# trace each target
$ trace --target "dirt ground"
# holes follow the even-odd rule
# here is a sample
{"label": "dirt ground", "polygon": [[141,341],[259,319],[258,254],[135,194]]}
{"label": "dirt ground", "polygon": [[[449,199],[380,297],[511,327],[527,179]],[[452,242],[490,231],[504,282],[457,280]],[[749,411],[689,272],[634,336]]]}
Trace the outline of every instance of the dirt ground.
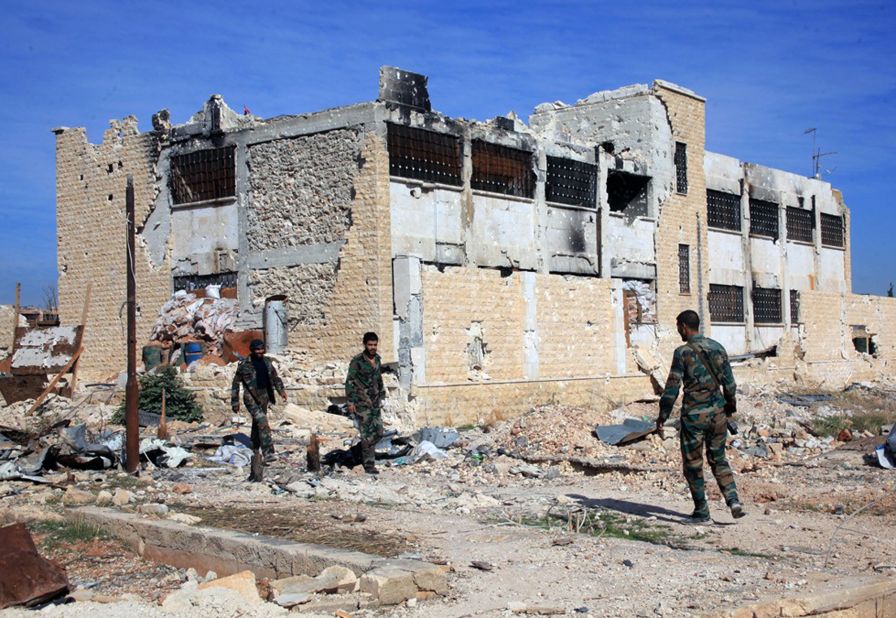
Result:
{"label": "dirt ground", "polygon": [[[245,469],[206,462],[198,451],[188,467],[147,471],[138,481],[115,473],[75,473],[74,485],[87,492],[132,490],[136,504],[165,504],[170,511],[197,516],[207,525],[356,549],[381,555],[411,557],[451,566],[449,595],[413,605],[360,611],[354,615],[441,616],[509,616],[515,613],[608,616],[698,616],[762,600],[827,589],[844,577],[863,574],[895,577],[896,473],[869,464],[866,457],[882,439],[865,430],[843,442],[803,430],[814,419],[858,415],[850,398],[834,398],[802,409],[782,403],[775,392],[745,393],[740,418],[743,433],[731,437],[730,457],[748,516],[734,523],[706,469],[713,523],[697,527],[683,523],[692,507],[680,469],[676,439],[654,437],[622,448],[600,444],[588,428],[624,417],[645,418],[654,413],[655,403],[637,403],[605,413],[554,407],[534,410],[520,419],[464,431],[442,460],[391,466],[384,462],[378,479],[344,467],[319,476],[305,471],[301,440],[295,440],[287,457],[265,471],[265,483],[247,484]],[[34,527],[41,548],[66,564],[73,582],[110,596],[132,593],[153,603],[188,576],[181,570],[144,563],[109,538],[92,538],[64,546],[52,541],[53,529]],[[0,487],[2,508],[61,513],[61,489],[9,481]],[[876,395],[895,401],[888,386]],[[342,442],[335,434],[326,444],[337,448]]]}

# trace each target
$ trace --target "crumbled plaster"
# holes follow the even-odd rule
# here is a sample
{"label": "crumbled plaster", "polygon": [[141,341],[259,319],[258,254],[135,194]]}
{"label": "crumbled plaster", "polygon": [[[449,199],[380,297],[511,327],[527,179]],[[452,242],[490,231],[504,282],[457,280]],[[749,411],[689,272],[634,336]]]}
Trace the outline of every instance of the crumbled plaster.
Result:
{"label": "crumbled plaster", "polygon": [[253,303],[257,305],[263,304],[264,300],[273,295],[284,294],[288,296],[287,305],[289,328],[299,325],[324,325],[328,322],[326,312],[330,304],[330,299],[337,277],[338,268],[336,263],[299,265],[287,268],[252,270],[249,275],[249,285]]}
{"label": "crumbled plaster", "polygon": [[361,132],[353,129],[340,129],[327,132],[249,146],[249,161],[251,188],[251,198],[248,210],[249,246],[254,251],[323,243],[330,243],[342,240],[351,224],[351,213],[355,179],[363,162],[360,157],[361,145]]}

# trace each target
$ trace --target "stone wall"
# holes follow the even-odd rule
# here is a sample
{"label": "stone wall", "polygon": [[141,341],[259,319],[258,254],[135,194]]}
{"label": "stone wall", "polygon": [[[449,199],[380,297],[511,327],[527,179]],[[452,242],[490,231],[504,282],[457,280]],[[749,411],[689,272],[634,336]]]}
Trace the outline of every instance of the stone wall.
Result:
{"label": "stone wall", "polygon": [[[705,252],[707,245],[705,172],[704,167],[705,129],[705,103],[702,98],[659,81],[655,86],[655,92],[665,105],[673,138],[669,145],[674,155],[675,141],[687,144],[687,194],[676,192],[674,175],[669,196],[661,203],[656,232],[657,290],[657,322],[664,333],[660,348],[665,356],[670,359],[672,351],[680,342],[675,331],[675,318],[683,310],[690,309],[698,311],[707,335],[711,335],[706,297],[708,290],[708,260]],[[679,243],[690,246],[690,294],[681,294],[679,284]]]}
{"label": "stone wall", "polygon": [[125,253],[126,249],[125,194],[127,174],[133,175],[137,226],[136,269],[138,314],[137,342],[148,339],[158,309],[171,295],[170,264],[166,261],[158,265],[152,263],[139,233],[152,207],[157,192],[155,170],[158,155],[156,136],[152,133],[139,133],[136,119],[130,116],[120,121],[112,121],[100,145],[89,144],[84,128],[56,128],[56,189],[60,319],[63,325],[80,324],[87,286],[93,284],[84,340],[84,350],[80,363],[81,376],[87,379],[105,377],[111,372],[126,369],[126,321],[122,307],[126,300]]}
{"label": "stone wall", "polygon": [[342,241],[352,222],[352,205],[355,180],[362,166],[361,153],[361,132],[355,127],[255,144],[249,147],[248,165],[250,174],[251,198],[248,210],[249,245],[252,250],[276,249]]}
{"label": "stone wall", "polygon": [[[258,306],[273,294],[287,294],[290,325],[289,349],[306,354],[309,364],[347,358],[360,350],[363,332],[371,330],[379,333],[384,360],[392,360],[392,304],[388,164],[383,137],[376,132],[356,126],[249,146],[249,165],[251,193],[248,206],[249,246],[253,251],[278,252],[292,265],[253,269],[248,275],[252,303]],[[336,245],[335,259],[302,263],[301,249]]]}

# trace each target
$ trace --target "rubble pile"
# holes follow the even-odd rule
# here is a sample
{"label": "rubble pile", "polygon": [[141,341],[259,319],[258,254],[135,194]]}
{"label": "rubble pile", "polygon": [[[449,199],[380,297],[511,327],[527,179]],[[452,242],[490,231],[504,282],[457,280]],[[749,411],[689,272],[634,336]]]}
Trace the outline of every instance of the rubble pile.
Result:
{"label": "rubble pile", "polygon": [[206,352],[220,357],[223,352],[223,339],[225,331],[231,330],[236,322],[239,309],[236,299],[207,297],[199,298],[194,294],[179,290],[162,307],[151,335],[151,340],[169,344],[193,340],[205,341],[207,345]]}

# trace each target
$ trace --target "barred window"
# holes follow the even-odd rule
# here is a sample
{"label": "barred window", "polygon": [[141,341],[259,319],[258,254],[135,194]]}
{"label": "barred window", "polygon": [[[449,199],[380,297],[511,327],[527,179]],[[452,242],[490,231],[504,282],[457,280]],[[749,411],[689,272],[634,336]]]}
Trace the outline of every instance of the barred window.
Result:
{"label": "barred window", "polygon": [[749,199],[750,208],[750,233],[753,235],[770,237],[777,240],[779,236],[778,204],[772,202],[751,198]]}
{"label": "barred window", "polygon": [[679,262],[679,273],[680,293],[685,294],[690,293],[690,280],[689,257],[689,245],[683,244],[679,244],[678,252]]}
{"label": "barred window", "polygon": [[789,240],[813,243],[814,217],[814,212],[800,208],[788,207],[786,211],[787,236]]}
{"label": "barred window", "polygon": [[462,186],[461,171],[462,161],[460,140],[455,136],[388,123],[388,143],[390,175],[455,186]]}
{"label": "barred window", "polygon": [[800,294],[799,290],[791,289],[789,293],[790,309],[790,315],[791,323],[795,324],[800,322]]}
{"label": "barred window", "polygon": [[596,165],[564,158],[547,156],[547,179],[545,188],[547,201],[591,208],[596,208],[596,190],[597,174]]}
{"label": "barred window", "polygon": [[475,139],[472,143],[472,163],[473,167],[471,185],[473,189],[481,190],[521,197],[530,198],[534,197],[535,177],[532,162],[532,153]]}
{"label": "barred window", "polygon": [[833,215],[822,213],[820,216],[822,244],[834,247],[844,247],[844,225],[842,216]]}
{"label": "barred window", "polygon": [[225,272],[223,273],[204,275],[185,275],[173,277],[173,286],[175,291],[182,290],[190,292],[204,288],[209,285],[219,285],[223,288],[235,288],[237,285],[237,272]]}
{"label": "barred window", "polygon": [[712,190],[707,189],[707,219],[709,227],[719,228],[728,230],[741,231],[741,196],[725,192]]}
{"label": "barred window", "polygon": [[219,199],[235,196],[235,146],[202,150],[170,157],[170,183],[174,205]]}
{"label": "barred window", "polygon": [[779,324],[783,322],[782,311],[782,297],[780,289],[754,287],[752,291],[753,312],[754,316],[754,323],[759,324]]}
{"label": "barred window", "polygon": [[676,191],[681,194],[687,194],[688,190],[687,165],[687,144],[680,142],[676,142],[675,147],[674,162],[676,170]]}
{"label": "barred window", "polygon": [[723,322],[744,323],[744,315],[743,287],[714,284],[710,284],[708,299],[711,322],[721,323]]}

